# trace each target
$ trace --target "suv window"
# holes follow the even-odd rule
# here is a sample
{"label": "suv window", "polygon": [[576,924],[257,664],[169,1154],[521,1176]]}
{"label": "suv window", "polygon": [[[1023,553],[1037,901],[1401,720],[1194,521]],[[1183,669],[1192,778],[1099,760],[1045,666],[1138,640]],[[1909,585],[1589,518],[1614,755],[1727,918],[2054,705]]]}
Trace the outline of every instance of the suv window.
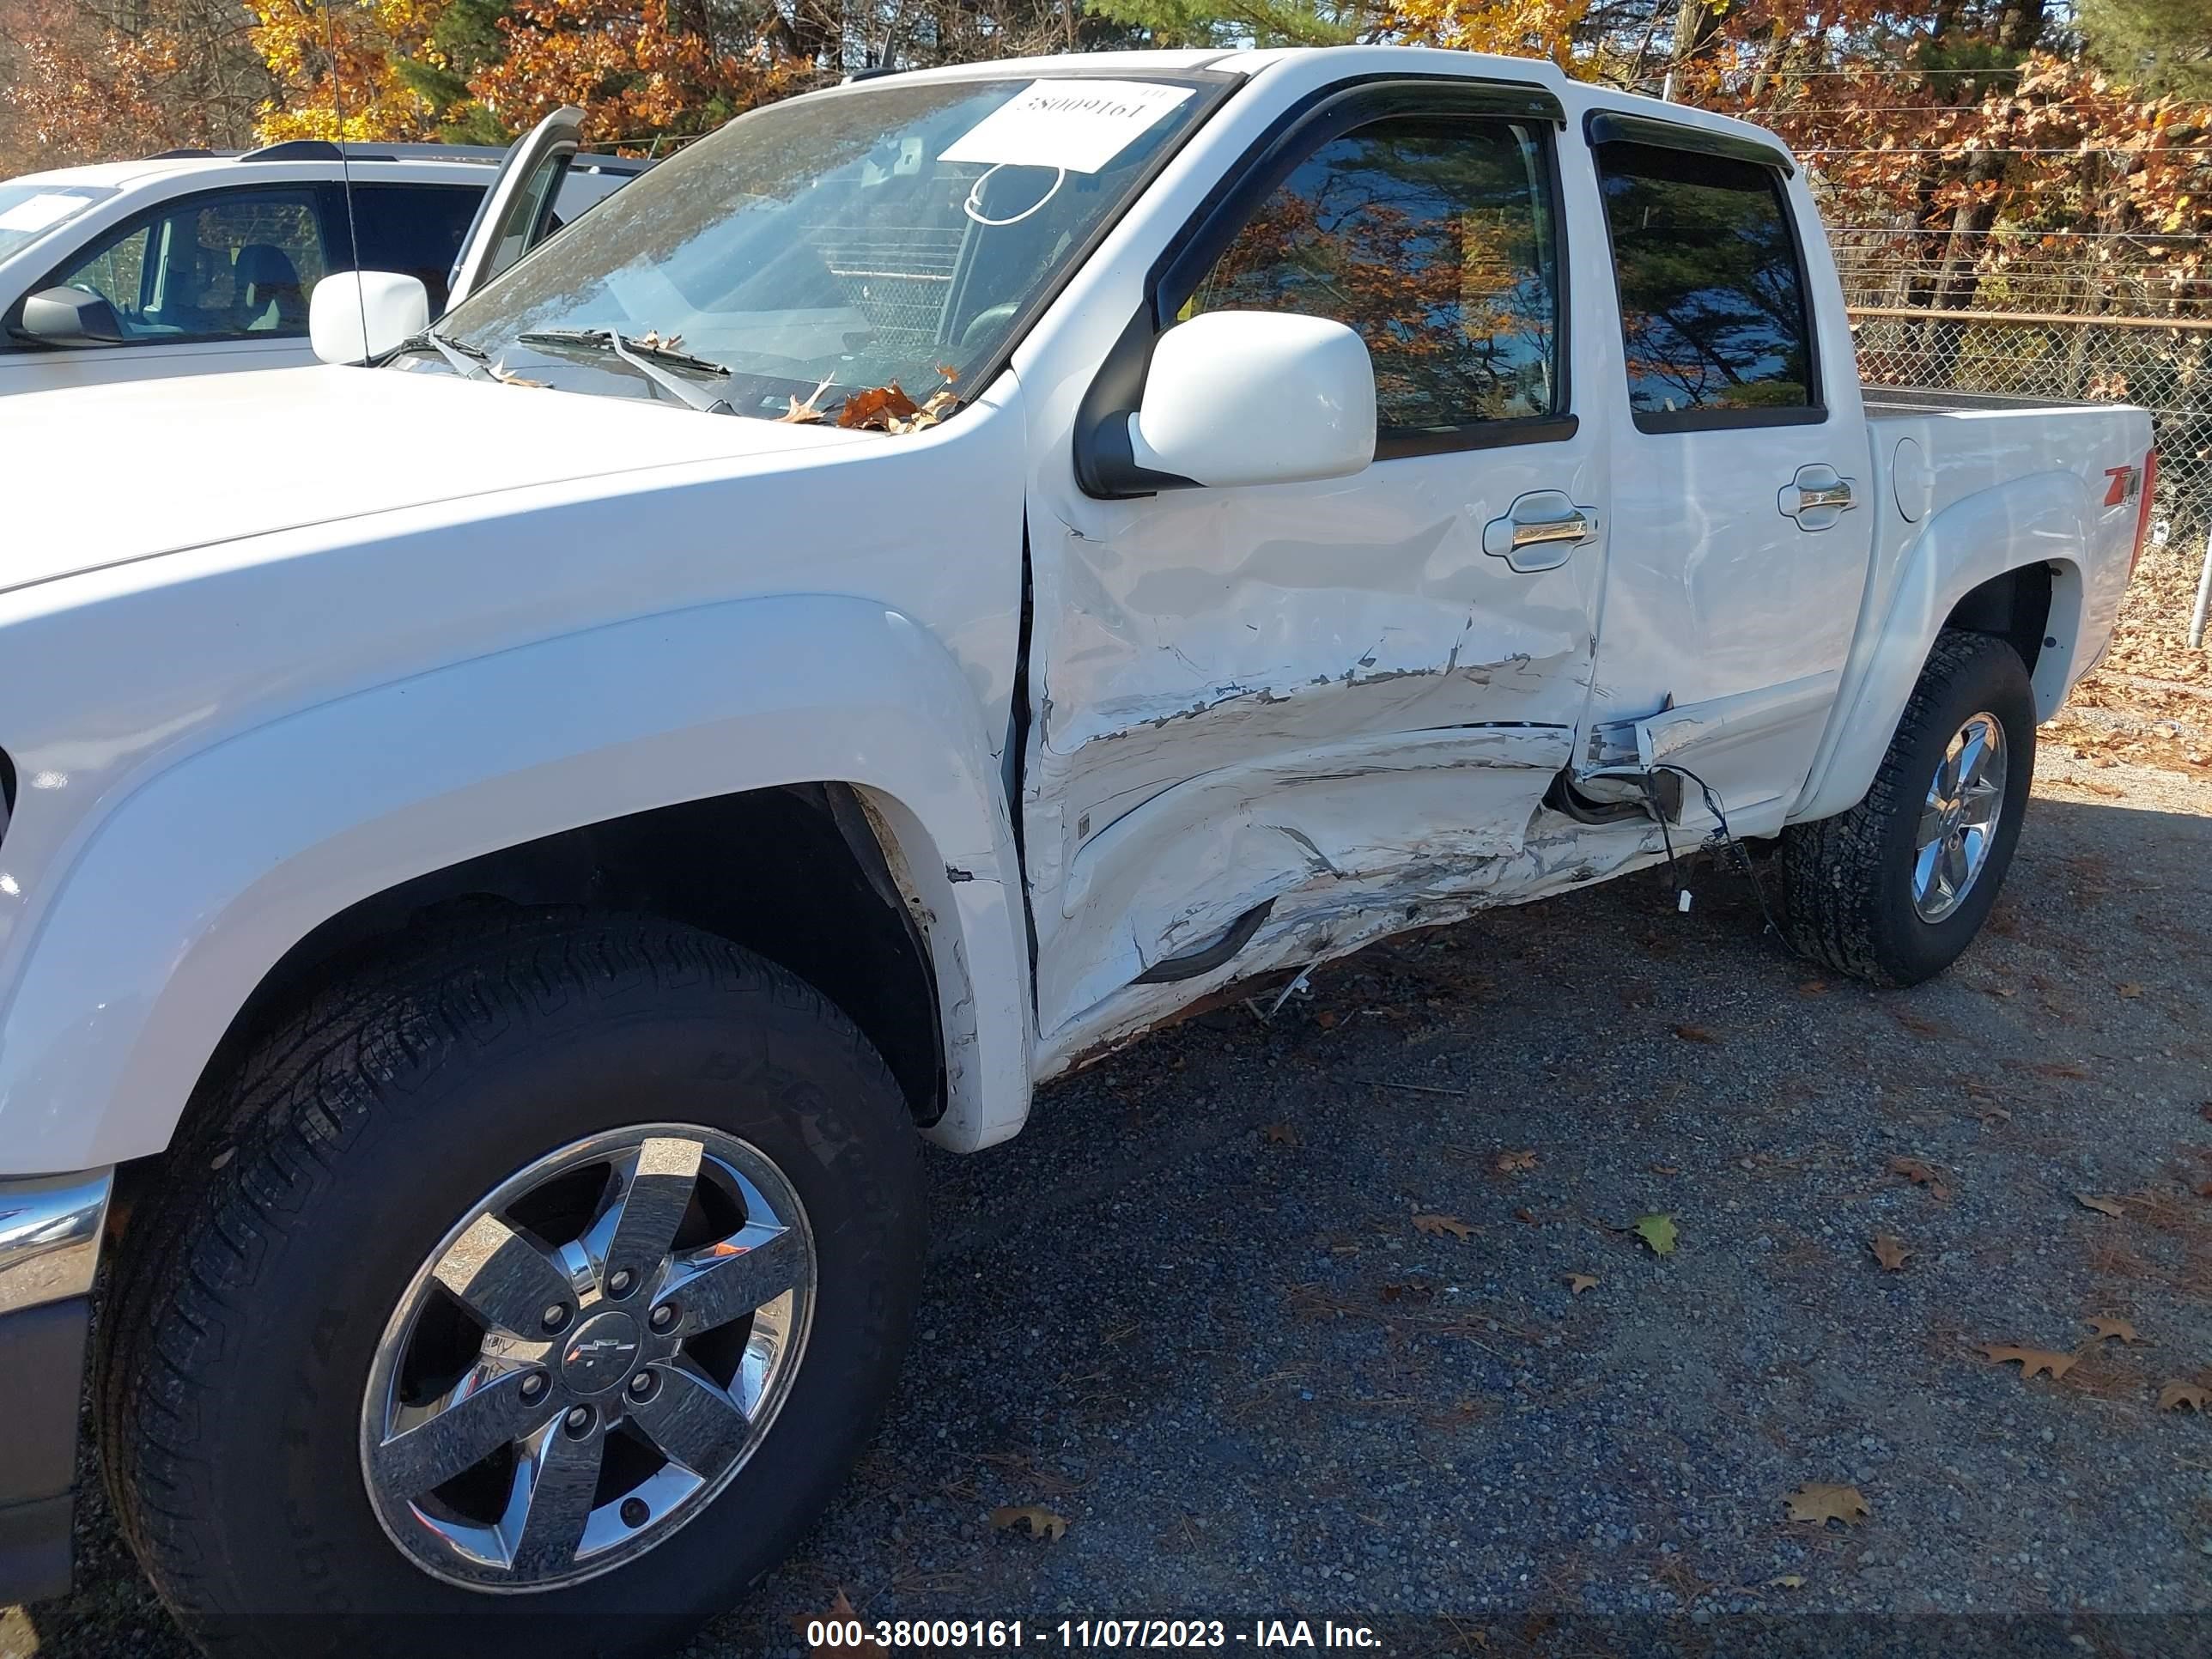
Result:
{"label": "suv window", "polygon": [[54,280],[54,284],[87,289],[110,301],[128,341],[279,337],[307,333],[308,292],[329,268],[320,225],[311,190],[226,191],[170,204],[127,227]]}
{"label": "suv window", "polygon": [[[360,242],[360,268],[414,276],[425,283],[434,318],[444,311],[451,269],[481,203],[484,190],[475,186],[357,184],[352,188],[353,227]],[[346,210],[342,193],[334,201],[332,212],[341,217]]]}
{"label": "suv window", "polygon": [[1666,428],[1668,416],[1698,412],[1809,408],[1813,405],[1811,349],[1802,265],[1777,175],[1756,163],[1664,148],[1617,143],[1597,146],[1597,160],[1618,283],[1631,407],[1640,427]]}
{"label": "suv window", "polygon": [[1341,321],[1363,336],[1374,362],[1381,430],[1428,430],[1559,414],[1557,246],[1541,137],[1521,122],[1471,118],[1406,117],[1379,121],[1322,144],[1260,205],[1200,284],[1183,314],[1234,308],[1291,312]]}

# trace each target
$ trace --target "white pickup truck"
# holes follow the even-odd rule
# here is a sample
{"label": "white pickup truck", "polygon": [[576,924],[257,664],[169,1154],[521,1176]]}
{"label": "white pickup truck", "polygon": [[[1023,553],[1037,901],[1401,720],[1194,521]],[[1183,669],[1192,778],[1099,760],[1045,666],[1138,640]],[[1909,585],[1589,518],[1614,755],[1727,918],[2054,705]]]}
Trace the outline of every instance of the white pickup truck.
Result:
{"label": "white pickup truck", "polygon": [[1363,47],[1060,58],[878,77],[752,112],[653,171],[426,330],[408,278],[338,278],[316,331],[383,362],[8,398],[0,715],[9,813],[0,872],[0,1601],[64,1583],[79,1370],[96,1264],[106,1267],[94,1389],[104,1464],[126,1535],[187,1630],[221,1655],[405,1654],[461,1618],[480,1652],[658,1654],[775,1562],[835,1489],[900,1363],[924,1255],[918,1141],[973,1151],[1018,1131],[1036,1085],[1244,981],[1294,971],[1389,934],[1603,880],[1720,838],[1775,840],[1790,934],[1832,968],[1895,986],[1942,969],[1988,915],[2026,811],[2037,728],[2105,648],[2144,527],[2152,433],[2138,409],[1888,409],[1862,394],[1838,283],[1801,171],[1767,134],[1510,59]]}

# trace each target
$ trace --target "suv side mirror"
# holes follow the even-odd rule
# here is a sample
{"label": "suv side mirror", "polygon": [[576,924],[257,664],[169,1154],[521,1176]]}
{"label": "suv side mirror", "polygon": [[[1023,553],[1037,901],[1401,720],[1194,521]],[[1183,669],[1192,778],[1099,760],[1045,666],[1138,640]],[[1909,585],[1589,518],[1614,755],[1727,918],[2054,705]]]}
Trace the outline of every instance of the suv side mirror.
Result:
{"label": "suv side mirror", "polygon": [[127,339],[111,303],[100,295],[76,287],[56,286],[35,292],[26,298],[16,333],[38,343],[61,348],[122,344]]}
{"label": "suv side mirror", "polygon": [[1110,495],[1146,494],[1166,489],[1302,482],[1349,476],[1363,471],[1373,459],[1376,433],[1376,387],[1368,349],[1355,331],[1335,321],[1290,313],[1225,311],[1200,314],[1165,331],[1155,343],[1139,409],[1109,417],[1096,434],[1084,470],[1092,493]]}
{"label": "suv side mirror", "polygon": [[428,291],[420,278],[397,273],[367,271],[338,273],[321,279],[312,292],[309,308],[309,337],[313,351],[321,362],[359,365],[389,351],[428,326],[430,319]]}

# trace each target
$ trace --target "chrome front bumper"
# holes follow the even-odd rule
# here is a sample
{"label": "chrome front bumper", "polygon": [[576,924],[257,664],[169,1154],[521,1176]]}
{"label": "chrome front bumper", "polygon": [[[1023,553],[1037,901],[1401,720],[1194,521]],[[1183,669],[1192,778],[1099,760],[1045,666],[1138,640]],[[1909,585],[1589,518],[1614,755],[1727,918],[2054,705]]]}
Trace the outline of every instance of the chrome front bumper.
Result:
{"label": "chrome front bumper", "polygon": [[60,1595],[70,1587],[71,1520],[79,1407],[93,1285],[112,1184],[112,1169],[62,1176],[0,1179],[0,1413],[9,1427],[0,1437],[0,1606]]}

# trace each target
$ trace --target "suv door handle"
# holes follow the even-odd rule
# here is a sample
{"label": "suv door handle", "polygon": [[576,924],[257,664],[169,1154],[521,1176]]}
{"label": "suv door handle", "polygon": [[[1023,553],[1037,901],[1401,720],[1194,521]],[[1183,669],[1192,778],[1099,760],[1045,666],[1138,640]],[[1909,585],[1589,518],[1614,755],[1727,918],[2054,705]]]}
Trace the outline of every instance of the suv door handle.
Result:
{"label": "suv door handle", "polygon": [[1800,529],[1809,532],[1825,529],[1837,522],[1842,513],[1856,506],[1853,480],[1840,477],[1832,467],[1825,464],[1809,464],[1800,468],[1790,483],[1784,487],[1778,498],[1778,511],[1796,520]]}
{"label": "suv door handle", "polygon": [[1516,573],[1532,574],[1554,568],[1566,562],[1575,548],[1594,539],[1599,528],[1595,513],[1577,506],[1561,490],[1543,490],[1528,493],[1516,499],[1504,516],[1486,524],[1481,542],[1486,554],[1504,559]]}

